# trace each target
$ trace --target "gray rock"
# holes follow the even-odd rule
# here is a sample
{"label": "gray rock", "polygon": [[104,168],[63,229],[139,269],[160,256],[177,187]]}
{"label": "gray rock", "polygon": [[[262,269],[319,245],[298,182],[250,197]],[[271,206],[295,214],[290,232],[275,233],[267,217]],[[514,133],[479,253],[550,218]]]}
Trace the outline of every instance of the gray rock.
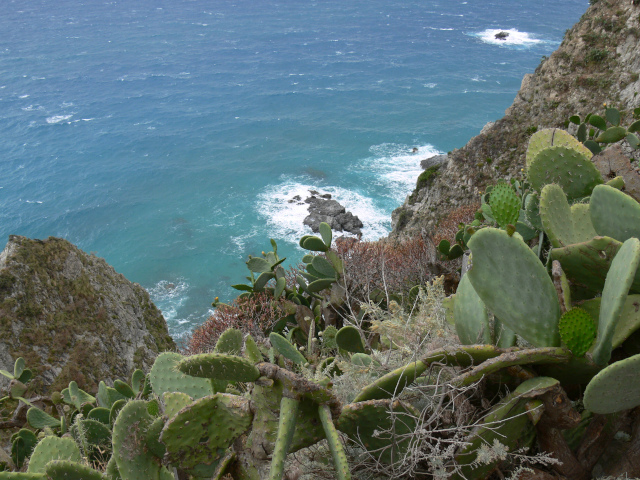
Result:
{"label": "gray rock", "polygon": [[630,162],[630,158],[625,154],[620,146],[616,144],[607,148],[598,154],[593,156],[592,160],[606,182],[618,176],[623,177],[625,183],[624,192],[640,202],[640,176],[634,169]]}
{"label": "gray rock", "polygon": [[[35,389],[37,393],[63,389],[72,379],[89,392],[95,392],[100,379],[110,384],[116,379],[127,379],[135,368],[149,370],[157,354],[162,351],[175,349],[175,345],[168,333],[166,323],[159,310],[153,305],[147,292],[139,285],[130,282],[102,259],[85,253],[65,240],[52,237],[45,240],[33,240],[19,236],[10,236],[6,247],[0,256],[0,368],[12,371],[15,359],[21,356],[25,358],[27,367],[35,371]],[[9,383],[0,376],[0,387],[4,387]]]}
{"label": "gray rock", "polygon": [[311,191],[312,195],[304,201],[309,205],[308,209],[309,215],[304,219],[303,223],[311,228],[313,232],[319,232],[319,223],[324,222],[330,225],[333,231],[345,231],[357,235],[361,235],[363,224],[358,217],[346,211],[345,207],[335,200],[330,198],[329,194],[322,195],[315,191]]}
{"label": "gray rock", "polygon": [[448,159],[448,154],[442,154],[440,155],[436,155],[423,160],[420,163],[421,169],[425,170],[434,166],[440,166],[447,163]]}

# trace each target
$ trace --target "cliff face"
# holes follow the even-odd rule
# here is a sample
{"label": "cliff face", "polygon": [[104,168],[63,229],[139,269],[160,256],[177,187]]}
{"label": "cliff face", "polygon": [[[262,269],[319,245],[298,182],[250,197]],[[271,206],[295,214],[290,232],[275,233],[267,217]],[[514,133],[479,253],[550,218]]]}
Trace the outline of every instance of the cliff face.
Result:
{"label": "cliff face", "polygon": [[519,92],[503,118],[485,126],[480,134],[469,141],[465,146],[450,153],[446,163],[429,175],[428,181],[418,181],[416,189],[392,215],[394,229],[391,236],[408,236],[418,234],[435,235],[440,222],[455,210],[478,200],[480,192],[501,178],[519,177],[523,166],[528,139],[537,129],[553,127],[565,128],[565,123],[571,115],[579,114],[582,118],[589,113],[603,114],[603,103],[617,108],[623,112],[623,125],[631,124],[633,109],[640,105],[640,4],[637,0],[600,0],[593,3],[577,24],[566,32],[562,45],[531,74],[525,75]]}
{"label": "cliff face", "polygon": [[0,368],[12,371],[14,360],[22,355],[41,383],[35,388],[47,390],[49,386],[59,390],[66,387],[71,380],[75,380],[83,388],[94,391],[99,380],[112,381],[117,378],[127,378],[135,368],[149,369],[157,353],[175,348],[160,311],[153,305],[147,292],[118,273],[102,259],[86,254],[65,240],[51,237],[44,241],[12,236],[0,256]]}

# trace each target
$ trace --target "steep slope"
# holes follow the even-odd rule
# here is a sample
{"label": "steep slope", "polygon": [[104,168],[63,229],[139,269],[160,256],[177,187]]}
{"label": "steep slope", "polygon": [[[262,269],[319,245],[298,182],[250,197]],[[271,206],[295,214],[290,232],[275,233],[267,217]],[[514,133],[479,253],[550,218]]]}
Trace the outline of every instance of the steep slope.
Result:
{"label": "steep slope", "polygon": [[97,381],[128,377],[134,368],[149,370],[158,352],[175,348],[174,342],[168,334],[166,322],[143,288],[130,282],[101,259],[83,252],[65,240],[52,237],[45,240],[34,240],[12,235],[0,257],[0,368],[12,371],[15,359],[21,356],[26,359],[28,367],[36,371],[36,378],[42,381],[37,389],[63,389],[72,379],[88,390],[97,389]]}
{"label": "steep slope", "polygon": [[501,119],[487,125],[462,148],[450,152],[447,162],[438,169],[427,170],[418,181],[416,189],[392,215],[394,229],[391,236],[408,236],[418,234],[435,235],[440,221],[454,210],[477,201],[479,193],[500,178],[516,177],[520,175],[529,136],[539,128],[564,127],[569,116],[578,114],[582,117],[591,112],[602,114],[604,102],[623,111],[623,125],[631,122],[633,109],[640,105],[640,0],[592,0],[591,5],[578,23],[567,31],[560,47],[531,74],[527,74],[512,105]]}

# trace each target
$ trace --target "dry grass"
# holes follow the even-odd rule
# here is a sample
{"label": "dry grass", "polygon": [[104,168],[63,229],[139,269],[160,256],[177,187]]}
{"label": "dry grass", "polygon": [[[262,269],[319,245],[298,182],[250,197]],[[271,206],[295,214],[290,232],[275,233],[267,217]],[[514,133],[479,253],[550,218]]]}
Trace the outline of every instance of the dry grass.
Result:
{"label": "dry grass", "polygon": [[441,220],[432,236],[433,240],[436,245],[442,240],[447,240],[452,241],[459,229],[459,224],[467,224],[474,220],[474,215],[481,205],[477,202],[465,205],[463,205],[453,210],[445,217]]}

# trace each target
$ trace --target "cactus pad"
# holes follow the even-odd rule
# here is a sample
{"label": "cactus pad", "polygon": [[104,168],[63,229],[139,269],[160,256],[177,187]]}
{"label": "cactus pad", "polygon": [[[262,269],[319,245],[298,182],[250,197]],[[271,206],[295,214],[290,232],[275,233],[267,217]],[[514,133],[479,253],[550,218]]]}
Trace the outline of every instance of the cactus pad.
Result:
{"label": "cactus pad", "polygon": [[560,340],[557,325],[560,315],[560,309],[555,287],[537,256],[523,241],[515,237],[511,237],[504,231],[492,228],[486,228],[474,234],[469,243],[472,254],[472,266],[467,274],[476,292],[486,306],[509,328],[529,342],[538,347],[559,346]]}
{"label": "cactus pad", "polygon": [[629,238],[624,243],[614,258],[606,278],[602,296],[598,327],[598,334],[593,352],[593,361],[599,365],[606,365],[611,356],[613,336],[624,306],[628,293],[634,279],[640,263],[640,241],[636,238]]}
{"label": "cactus pad", "polygon": [[259,371],[250,360],[238,356],[215,353],[205,353],[187,357],[178,364],[178,367],[181,372],[193,377],[242,382],[251,382],[257,380],[260,375]]}
{"label": "cactus pad", "polygon": [[153,390],[156,395],[160,396],[165,392],[183,392],[195,399],[202,398],[212,394],[211,385],[209,379],[201,379],[190,376],[179,371],[177,367],[184,357],[178,353],[170,352],[164,352],[157,357],[151,370],[149,376]]}
{"label": "cactus pad", "polygon": [[473,288],[468,276],[464,275],[460,282],[456,294],[454,306],[454,310],[455,328],[461,343],[464,345],[483,344],[489,344],[493,343],[491,336],[491,329],[487,310],[484,304]]}
{"label": "cactus pad", "polygon": [[630,196],[610,186],[602,185],[595,188],[594,189],[590,199],[590,209],[591,219],[596,232],[602,236],[608,236],[622,242],[632,237],[640,238],[640,204]]}
{"label": "cactus pad", "polygon": [[27,415],[27,420],[32,427],[36,429],[44,429],[45,427],[58,428],[60,427],[60,420],[56,419],[49,415],[45,412],[35,407],[33,407],[28,410]]}
{"label": "cactus pad", "polygon": [[545,232],[546,232],[553,247],[562,247],[574,243],[574,231],[573,220],[570,207],[565,194],[561,187],[555,184],[547,184],[542,190],[540,200],[540,218]]}
{"label": "cactus pad", "polygon": [[147,402],[140,400],[134,400],[127,403],[120,411],[114,424],[112,439],[113,452],[121,477],[125,479],[133,478],[140,479],[159,480],[161,470],[156,457],[148,450],[145,435],[147,431],[155,420],[147,411]]}
{"label": "cactus pad", "polygon": [[336,342],[338,347],[353,353],[365,353],[365,348],[358,329],[353,326],[349,325],[341,328],[336,335]]}
{"label": "cactus pad", "polygon": [[220,336],[214,349],[214,353],[220,353],[232,355],[238,355],[241,353],[244,341],[243,340],[243,334],[239,329],[227,328]]}
{"label": "cactus pad", "polygon": [[344,407],[336,427],[352,440],[362,445],[383,463],[390,464],[400,460],[410,445],[410,438],[416,429],[420,414],[415,408],[398,400],[394,401],[384,399],[382,400],[372,400],[349,404]]}
{"label": "cactus pad", "polygon": [[561,317],[558,325],[562,341],[572,352],[576,356],[581,357],[589,350],[596,336],[596,326],[590,314],[581,308],[577,307],[568,311]]}
{"label": "cactus pad", "polygon": [[595,413],[604,414],[612,413],[640,406],[640,376],[638,372],[640,368],[640,355],[636,355],[626,359],[613,363],[598,373],[587,386],[584,396],[584,405],[586,409]]}
{"label": "cactus pad", "polygon": [[569,147],[583,154],[586,158],[590,159],[592,155],[591,151],[587,148],[575,138],[562,129],[542,129],[533,134],[530,138],[526,154],[526,164],[528,168],[538,153],[544,149],[553,146],[562,146]]}
{"label": "cactus pad", "polygon": [[63,438],[52,436],[45,436],[36,446],[31,456],[28,468],[28,473],[45,473],[45,468],[48,463],[54,460],[68,460],[78,462],[82,462],[82,456],[76,443],[70,438]]}
{"label": "cactus pad", "polygon": [[282,355],[296,364],[301,365],[307,363],[306,358],[285,338],[281,335],[275,332],[273,332],[269,335],[269,339],[272,345],[277,352]]}
{"label": "cactus pad", "polygon": [[489,202],[493,217],[501,228],[505,228],[509,224],[515,225],[518,220],[520,211],[521,201],[512,187],[506,183],[501,182],[494,186],[491,192]]}
{"label": "cactus pad", "polygon": [[574,199],[588,196],[595,186],[604,183],[599,172],[587,156],[580,152],[569,147],[553,146],[540,151],[529,166],[527,175],[532,187],[540,192],[544,185],[554,183],[559,184],[569,199]]}
{"label": "cactus pad", "polygon": [[211,465],[221,457],[219,449],[225,449],[239,436],[250,427],[253,416],[249,408],[249,400],[243,397],[219,393],[211,396],[200,399],[184,408],[166,423],[159,440],[167,446],[166,459],[170,462],[189,468],[195,467],[200,464]]}
{"label": "cactus pad", "polygon": [[91,468],[80,463],[66,460],[55,460],[47,464],[45,471],[50,480],[106,480],[106,477],[101,473]]}

